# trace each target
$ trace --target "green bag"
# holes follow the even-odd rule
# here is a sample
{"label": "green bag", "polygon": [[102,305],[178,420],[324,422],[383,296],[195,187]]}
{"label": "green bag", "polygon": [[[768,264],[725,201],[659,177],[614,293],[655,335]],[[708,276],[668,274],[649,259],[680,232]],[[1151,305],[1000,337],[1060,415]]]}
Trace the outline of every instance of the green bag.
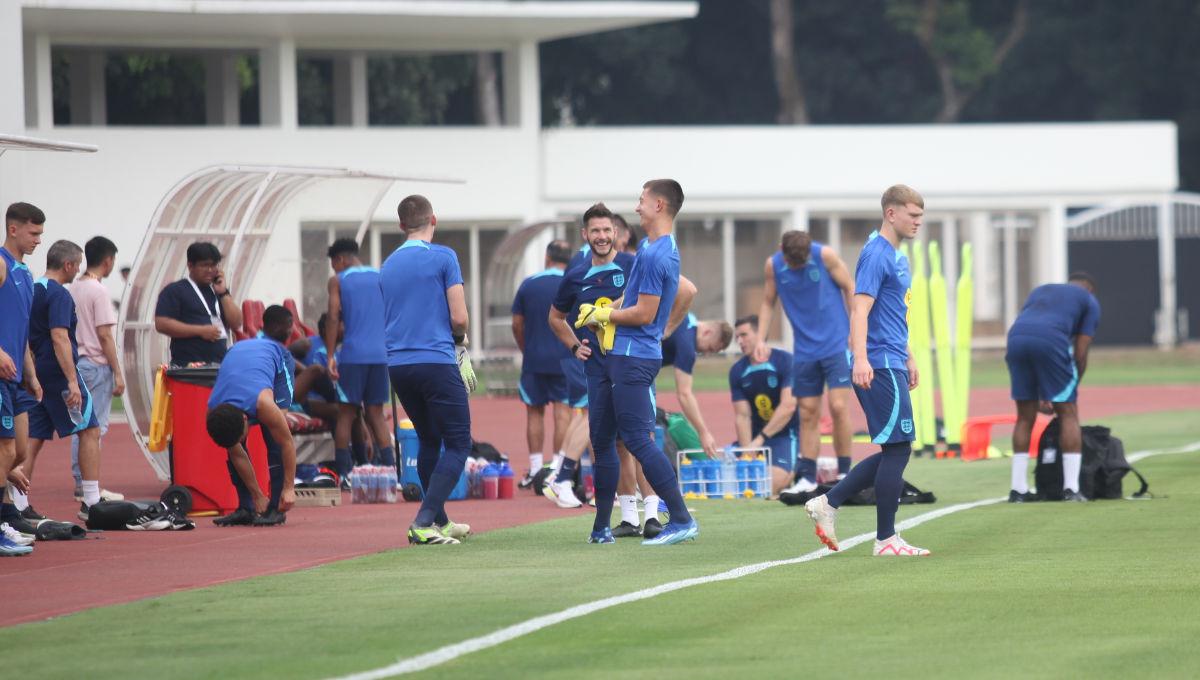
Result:
{"label": "green bag", "polygon": [[682,413],[669,413],[667,417],[667,433],[679,450],[694,449],[702,448],[698,433]]}

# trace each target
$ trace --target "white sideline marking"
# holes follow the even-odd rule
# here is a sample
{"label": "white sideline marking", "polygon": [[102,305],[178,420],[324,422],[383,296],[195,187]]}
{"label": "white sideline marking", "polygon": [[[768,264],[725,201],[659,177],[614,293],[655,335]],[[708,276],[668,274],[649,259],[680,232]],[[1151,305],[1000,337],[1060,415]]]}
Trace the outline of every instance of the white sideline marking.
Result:
{"label": "white sideline marking", "polygon": [[[497,630],[489,634],[442,647],[427,653],[401,660],[391,665],[374,670],[343,676],[336,680],[375,680],[428,669],[467,654],[489,648],[562,622],[581,617],[608,608],[703,584],[737,579],[779,566],[793,565],[815,560],[833,554],[826,547],[795,558],[769,561],[738,567],[722,573],[676,581],[629,593],[582,604],[554,613],[541,616]],[[955,505],[922,514],[896,524],[897,532],[953,513],[1005,501],[1007,497],[988,499]],[[875,532],[871,531],[840,542],[843,551],[874,538]]]}
{"label": "white sideline marking", "polygon": [[[443,664],[465,655],[486,649],[560,623],[619,605],[651,598],[663,594],[699,585],[737,579],[776,567],[805,563],[833,554],[829,549],[823,548],[795,558],[762,562],[735,568],[718,574],[681,580],[629,593],[582,604],[554,613],[537,617],[500,629],[488,634],[441,647],[430,652],[400,660],[391,665],[374,670],[338,677],[333,680],[376,680],[424,670]],[[897,532],[958,512],[1007,501],[1007,496],[953,505],[909,518],[896,524]],[[1200,440],[1180,447],[1139,451],[1127,456],[1128,462],[1133,463],[1155,455],[1188,453],[1200,450]],[[875,532],[861,534],[840,542],[841,552],[872,539]]]}

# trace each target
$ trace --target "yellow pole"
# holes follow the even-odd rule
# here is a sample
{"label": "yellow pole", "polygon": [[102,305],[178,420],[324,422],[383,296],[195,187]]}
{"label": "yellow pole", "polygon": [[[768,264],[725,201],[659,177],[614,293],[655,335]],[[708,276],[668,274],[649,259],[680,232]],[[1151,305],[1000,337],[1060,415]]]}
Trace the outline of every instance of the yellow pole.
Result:
{"label": "yellow pole", "polygon": [[912,251],[911,296],[909,311],[910,344],[919,375],[918,387],[911,395],[914,411],[915,430],[919,435],[920,447],[931,452],[937,442],[936,421],[933,399],[933,367],[931,349],[928,282],[926,276],[924,251],[919,247],[914,247]]}
{"label": "yellow pole", "polygon": [[937,383],[941,393],[942,413],[946,444],[953,450],[958,450],[960,426],[957,422],[958,402],[954,372],[954,365],[948,314],[948,302],[945,279],[942,273],[940,248],[935,240],[928,244],[929,251],[930,271],[929,284],[932,322],[937,370]]}
{"label": "yellow pole", "polygon": [[959,408],[957,415],[957,420],[960,431],[969,416],[970,377],[972,360],[973,324],[973,272],[972,251],[970,243],[964,243],[961,248],[960,275],[957,283],[956,316],[956,333],[957,337],[955,374]]}

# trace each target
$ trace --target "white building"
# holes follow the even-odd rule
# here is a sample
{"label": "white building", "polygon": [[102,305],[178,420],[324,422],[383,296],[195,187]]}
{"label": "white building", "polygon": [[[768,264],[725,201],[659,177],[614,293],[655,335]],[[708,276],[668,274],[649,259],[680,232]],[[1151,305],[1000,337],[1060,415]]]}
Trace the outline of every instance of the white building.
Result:
{"label": "white building", "polygon": [[[82,241],[101,232],[119,244],[122,261],[131,261],[161,198],[181,179],[203,166],[238,163],[347,167],[389,173],[461,177],[464,185],[398,185],[380,204],[364,245],[374,263],[400,242],[393,207],[408,192],[428,194],[439,216],[442,240],[460,253],[474,315],[496,319],[490,330],[476,323],[476,347],[496,347],[509,341],[499,302],[485,310],[488,256],[512,229],[535,221],[575,217],[597,199],[630,216],[643,181],[664,175],[680,180],[687,197],[678,232],[685,272],[701,285],[697,314],[730,319],[756,309],[763,260],[777,245],[781,230],[805,226],[852,262],[877,221],[879,195],[890,183],[909,183],[926,195],[928,215],[922,237],[941,241],[948,279],[957,276],[959,244],[973,242],[978,335],[998,339],[1033,285],[1064,279],[1068,271],[1068,213],[1109,203],[1158,205],[1177,188],[1176,129],[1172,123],[810,127],[703,127],[542,129],[539,82],[539,42],[695,16],[695,2],[527,2],[457,0],[8,0],[0,5],[0,132],[94,143],[101,151],[87,156],[8,154],[0,164],[0,201],[28,200],[47,210],[49,237]],[[471,54],[496,52],[501,76],[503,125],[394,127],[371,124],[369,64],[374,57],[399,53]],[[303,299],[306,314],[322,307],[327,268],[324,250],[333,235],[355,232],[364,202],[319,194],[288,211],[270,243],[272,266],[251,282],[231,282],[238,294],[266,300]],[[113,54],[188,53],[203,63],[205,89],[197,126],[121,125],[110,120],[106,59]],[[1138,309],[1141,341],[1175,342],[1175,252],[1162,247],[1159,279],[1142,277],[1152,298]],[[331,68],[331,126],[301,126],[297,65],[317,57]],[[257,97],[246,103],[238,69],[248,55],[256,65]],[[257,108],[257,119],[245,124],[247,108]]]}

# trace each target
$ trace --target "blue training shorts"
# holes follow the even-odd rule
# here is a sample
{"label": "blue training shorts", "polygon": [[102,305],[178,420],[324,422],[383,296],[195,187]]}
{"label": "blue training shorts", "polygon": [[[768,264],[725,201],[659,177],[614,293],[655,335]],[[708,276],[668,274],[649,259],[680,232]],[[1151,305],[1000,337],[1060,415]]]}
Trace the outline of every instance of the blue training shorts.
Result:
{"label": "blue training shorts", "polygon": [[584,362],[572,357],[562,360],[561,364],[567,383],[569,405],[573,408],[588,408],[588,389]]}
{"label": "blue training shorts", "polygon": [[1072,346],[1053,339],[1019,335],[1009,338],[1005,358],[1010,375],[1011,393],[1013,401],[1030,401],[1043,400],[1055,403],[1066,403],[1075,402],[1077,397],[1078,375]]}
{"label": "blue training shorts", "polygon": [[390,392],[388,369],[386,364],[350,364],[338,364],[339,378],[337,382],[339,400],[352,404],[381,405],[389,402]]}
{"label": "blue training shorts", "polygon": [[72,421],[66,404],[60,393],[68,388],[65,379],[56,378],[43,382],[43,400],[29,411],[29,435],[31,439],[52,440],[55,433],[64,438],[99,426],[94,411],[94,401],[87,387],[83,382],[79,383],[82,400],[81,411],[83,420],[78,426]]}
{"label": "blue training shorts", "polygon": [[914,439],[914,429],[907,371],[899,369],[874,368],[874,376],[870,388],[865,390],[855,386],[854,389],[868,422],[868,431],[874,444],[910,442]]}
{"label": "blue training shorts", "polygon": [[567,378],[561,373],[538,373],[522,371],[519,384],[519,390],[522,401],[529,406],[541,406],[552,402],[569,403],[569,394]]}
{"label": "blue training shorts", "polygon": [[851,365],[850,353],[846,351],[825,357],[817,361],[795,361],[793,371],[793,395],[797,398],[819,396],[823,394],[826,384],[830,388],[851,388]]}
{"label": "blue training shorts", "polygon": [[781,469],[790,474],[794,470],[795,466],[798,448],[798,441],[796,433],[791,432],[773,437],[764,441],[764,445],[770,448],[772,453],[772,465]]}
{"label": "blue training shorts", "polygon": [[21,390],[17,384],[7,380],[0,380],[0,439],[15,439],[14,421],[16,414],[16,406],[17,392]]}

